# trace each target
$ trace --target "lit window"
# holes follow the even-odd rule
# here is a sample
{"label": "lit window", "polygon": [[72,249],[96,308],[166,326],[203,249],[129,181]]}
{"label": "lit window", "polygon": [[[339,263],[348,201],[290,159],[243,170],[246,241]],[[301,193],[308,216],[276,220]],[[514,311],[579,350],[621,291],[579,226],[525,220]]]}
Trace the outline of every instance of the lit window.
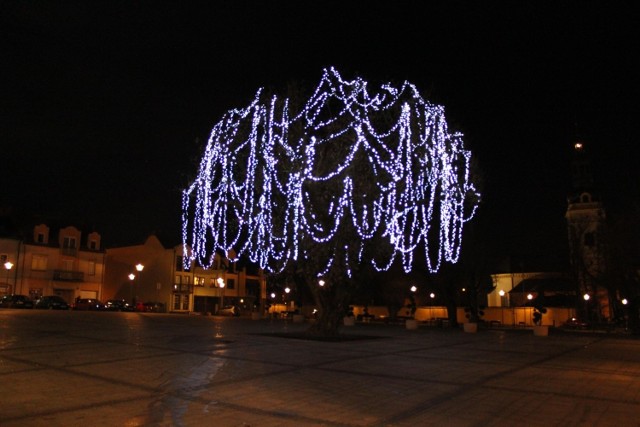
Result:
{"label": "lit window", "polygon": [[31,270],[43,271],[47,269],[47,263],[48,259],[46,255],[36,254],[32,255],[32,257]]}

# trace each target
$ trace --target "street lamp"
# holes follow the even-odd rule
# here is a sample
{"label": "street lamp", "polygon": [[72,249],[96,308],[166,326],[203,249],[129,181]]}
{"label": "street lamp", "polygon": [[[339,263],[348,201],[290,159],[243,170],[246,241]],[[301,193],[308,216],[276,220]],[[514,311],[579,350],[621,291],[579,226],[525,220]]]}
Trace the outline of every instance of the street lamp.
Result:
{"label": "street lamp", "polygon": [[[9,261],[8,261],[4,263],[4,267],[6,271],[6,282],[8,286],[9,284],[9,272],[12,268],[14,264]],[[14,290],[12,289],[11,293],[14,293]]]}
{"label": "street lamp", "polygon": [[625,330],[628,330],[628,314],[626,306],[627,306],[628,302],[629,301],[625,298],[624,297],[621,301],[622,305],[624,306],[623,308],[625,323]]}
{"label": "street lamp", "polygon": [[224,308],[224,293],[225,283],[223,278],[218,276],[217,281],[218,286],[221,290],[221,294],[220,301],[221,309]]}
{"label": "street lamp", "polygon": [[590,295],[587,293],[586,292],[583,296],[583,298],[585,302],[585,319],[588,323],[590,317],[589,308],[588,303],[589,305]]}
{"label": "street lamp", "polygon": [[272,302],[268,312],[269,313],[271,314],[272,318],[275,318],[276,317],[277,307],[277,302],[276,298],[277,296],[275,292],[271,292],[270,296]]}
{"label": "street lamp", "polygon": [[130,289],[130,298],[131,302],[135,310],[135,305],[133,299],[133,282],[136,276],[132,273],[131,272],[128,276],[129,279],[131,284]]}
{"label": "street lamp", "polygon": [[137,270],[138,274],[138,280],[140,286],[141,284],[141,280],[142,272],[144,268],[144,264],[143,266],[141,263],[137,263],[139,264],[136,264],[135,269]]}
{"label": "street lamp", "polygon": [[434,304],[435,294],[436,293],[432,292],[429,294],[430,300],[431,298],[430,309],[430,316],[432,321],[435,321],[434,310]]}
{"label": "street lamp", "polygon": [[285,302],[286,311],[289,311],[289,304],[288,297],[286,297],[290,294],[291,290],[288,286],[284,288],[285,295],[283,295],[283,300],[284,298]]}
{"label": "street lamp", "polygon": [[141,282],[142,272],[145,266],[140,263],[137,263],[135,267],[138,272],[138,287],[139,289],[142,285]]}

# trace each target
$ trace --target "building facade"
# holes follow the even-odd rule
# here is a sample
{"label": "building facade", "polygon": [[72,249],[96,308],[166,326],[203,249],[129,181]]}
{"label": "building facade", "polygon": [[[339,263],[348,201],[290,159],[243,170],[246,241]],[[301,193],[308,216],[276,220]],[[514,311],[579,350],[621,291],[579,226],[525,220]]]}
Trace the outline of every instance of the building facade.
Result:
{"label": "building facade", "polygon": [[104,295],[104,299],[123,299],[136,304],[150,302],[160,303],[164,311],[179,313],[191,313],[214,314],[225,305],[235,305],[246,311],[263,311],[266,297],[266,281],[262,271],[248,264],[233,263],[217,254],[212,269],[205,269],[199,266],[185,267],[183,261],[188,252],[182,244],[165,248],[156,235],[151,235],[142,244],[108,249],[106,255],[107,270]]}
{"label": "building facade", "polygon": [[36,299],[44,295],[58,295],[64,298],[69,304],[77,298],[100,298],[105,275],[105,254],[101,247],[101,235],[96,232],[84,233],[73,225],[53,230],[46,224],[38,224],[23,238],[0,238],[0,256],[5,275],[0,280],[0,295],[21,294]]}

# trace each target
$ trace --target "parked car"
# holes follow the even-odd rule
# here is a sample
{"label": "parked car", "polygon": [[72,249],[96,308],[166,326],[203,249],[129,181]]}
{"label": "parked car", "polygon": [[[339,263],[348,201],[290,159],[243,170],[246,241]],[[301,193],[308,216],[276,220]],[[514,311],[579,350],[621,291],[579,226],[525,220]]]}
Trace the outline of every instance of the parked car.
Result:
{"label": "parked car", "polygon": [[68,303],[61,297],[56,295],[52,295],[50,296],[43,296],[37,300],[34,307],[37,309],[47,309],[68,310],[70,307]]}
{"label": "parked car", "polygon": [[73,306],[74,310],[95,311],[104,310],[105,307],[104,304],[97,299],[93,298],[83,298],[77,300]]}
{"label": "parked car", "polygon": [[572,317],[564,323],[564,327],[571,329],[588,329],[590,325],[586,322],[577,318],[573,317]]}
{"label": "parked car", "polygon": [[143,305],[142,311],[147,312],[157,312],[155,313],[165,312],[165,308],[163,303],[155,302],[144,302]]}
{"label": "parked car", "polygon": [[218,310],[217,315],[224,316],[239,316],[240,314],[240,309],[236,306],[232,305],[228,305]]}
{"label": "parked car", "polygon": [[134,311],[134,307],[130,304],[124,300],[112,299],[105,302],[105,309],[108,311]]}
{"label": "parked car", "polygon": [[15,294],[13,295],[4,295],[0,301],[0,307],[7,308],[16,308],[29,309],[33,308],[33,301],[28,297],[24,295]]}

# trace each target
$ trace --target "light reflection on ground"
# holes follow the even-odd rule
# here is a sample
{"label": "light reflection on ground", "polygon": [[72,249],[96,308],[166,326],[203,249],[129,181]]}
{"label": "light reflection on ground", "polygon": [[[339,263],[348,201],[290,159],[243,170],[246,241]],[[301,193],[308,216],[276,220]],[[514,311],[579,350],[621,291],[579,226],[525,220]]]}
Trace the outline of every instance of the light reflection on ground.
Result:
{"label": "light reflection on ground", "polygon": [[[163,396],[149,405],[149,418],[152,423],[157,423],[163,425],[169,424],[175,426],[184,426],[184,417],[188,410],[191,401],[196,400],[203,391],[207,389],[207,385],[212,381],[219,369],[225,365],[226,359],[208,357],[203,359],[201,363],[195,363],[188,366],[184,366],[184,371],[179,369],[173,372],[164,372],[171,377],[160,387],[164,390]],[[208,412],[209,404],[204,410]]]}

